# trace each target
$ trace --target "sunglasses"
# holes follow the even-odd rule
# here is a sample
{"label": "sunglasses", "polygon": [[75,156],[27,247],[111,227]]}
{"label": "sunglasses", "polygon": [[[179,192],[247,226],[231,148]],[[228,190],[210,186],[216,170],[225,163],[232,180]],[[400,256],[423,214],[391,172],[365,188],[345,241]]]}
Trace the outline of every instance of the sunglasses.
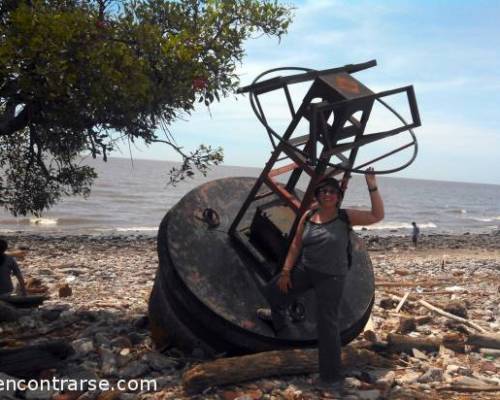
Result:
{"label": "sunglasses", "polygon": [[323,188],[318,190],[318,194],[323,195],[327,195],[327,194],[331,195],[338,194],[338,191],[334,189],[327,188]]}

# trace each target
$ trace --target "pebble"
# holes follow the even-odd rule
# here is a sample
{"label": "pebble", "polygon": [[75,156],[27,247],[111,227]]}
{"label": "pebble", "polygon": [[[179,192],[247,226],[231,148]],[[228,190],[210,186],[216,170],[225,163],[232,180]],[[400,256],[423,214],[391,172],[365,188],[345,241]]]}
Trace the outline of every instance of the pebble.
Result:
{"label": "pebble", "polygon": [[27,400],[49,400],[54,396],[56,392],[53,390],[27,390],[24,394],[24,398]]}
{"label": "pebble", "polygon": [[117,373],[117,362],[116,355],[112,351],[102,347],[99,349],[101,360],[101,371],[104,376],[115,376]]}
{"label": "pebble", "polygon": [[162,371],[174,369],[178,366],[178,362],[159,353],[154,352],[150,352],[145,354],[142,358],[142,360],[149,364],[150,368],[156,371]]}
{"label": "pebble", "polygon": [[110,341],[109,344],[111,347],[122,348],[128,348],[132,347],[132,344],[129,338],[124,336],[118,336]]}
{"label": "pebble", "polygon": [[362,382],[358,379],[353,377],[346,377],[345,382],[345,384],[344,384],[346,388],[358,389],[359,388],[362,386]]}
{"label": "pebble", "polygon": [[120,350],[119,354],[122,356],[128,356],[130,353],[130,348],[124,348]]}
{"label": "pebble", "polygon": [[417,380],[422,374],[418,372],[416,372],[409,370],[411,371],[408,371],[402,376],[396,378],[396,381],[398,384],[403,386],[407,384],[411,384],[417,381]]}
{"label": "pebble", "polygon": [[14,385],[10,385],[6,386],[8,381],[12,382],[16,381],[17,383],[18,379],[2,372],[0,372],[0,381],[4,383],[2,389],[1,394],[6,397],[9,396],[14,396],[16,392],[15,387],[12,386]]}
{"label": "pebble", "polygon": [[119,369],[118,376],[124,379],[131,379],[139,377],[146,374],[151,370],[147,364],[140,361],[132,361],[123,368]]}
{"label": "pebble", "polygon": [[71,344],[79,357],[83,357],[89,353],[95,350],[95,348],[92,340],[84,338],[73,341]]}
{"label": "pebble", "polygon": [[356,392],[356,395],[359,399],[364,400],[378,400],[381,395],[381,394],[380,390],[374,389],[370,390],[361,390]]}
{"label": "pebble", "polygon": [[383,387],[384,389],[388,389],[392,387],[395,381],[396,377],[396,375],[394,371],[387,371],[387,372],[378,378],[375,382],[375,384],[379,387]]}
{"label": "pebble", "polygon": [[439,382],[443,380],[443,372],[441,369],[437,368],[431,368],[416,380],[420,383],[425,383],[434,382],[438,381]]}

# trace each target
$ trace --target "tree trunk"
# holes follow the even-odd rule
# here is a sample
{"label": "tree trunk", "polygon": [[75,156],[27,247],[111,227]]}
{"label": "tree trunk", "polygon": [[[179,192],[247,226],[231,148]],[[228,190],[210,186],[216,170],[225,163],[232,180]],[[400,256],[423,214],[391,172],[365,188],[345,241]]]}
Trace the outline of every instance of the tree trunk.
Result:
{"label": "tree trunk", "polygon": [[[182,379],[185,390],[190,393],[198,392],[210,386],[230,384],[277,375],[287,375],[313,373],[318,371],[318,353],[316,349],[295,349],[293,350],[272,351],[237,357],[216,359],[217,360],[197,365],[186,372]],[[347,347],[342,350],[342,364],[347,368],[356,366],[369,365],[380,367],[392,367],[392,362],[370,351],[363,349],[355,349]]]}

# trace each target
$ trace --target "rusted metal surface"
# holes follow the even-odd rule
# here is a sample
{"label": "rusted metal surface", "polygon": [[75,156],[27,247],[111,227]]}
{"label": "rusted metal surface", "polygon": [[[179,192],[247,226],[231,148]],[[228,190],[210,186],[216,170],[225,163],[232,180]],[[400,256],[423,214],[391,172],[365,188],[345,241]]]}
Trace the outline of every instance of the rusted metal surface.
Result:
{"label": "rusted metal surface", "polygon": [[[203,348],[209,354],[218,351],[246,352],[267,350],[282,347],[311,345],[316,340],[314,295],[309,293],[299,300],[305,309],[305,319],[292,324],[286,336],[276,337],[270,326],[256,317],[255,309],[268,306],[261,290],[266,281],[261,265],[227,234],[231,222],[255,182],[255,178],[228,178],[210,182],[195,189],[184,197],[167,215],[161,225],[158,240],[160,265],[150,301],[150,317],[154,331],[153,339],[161,346],[172,344]],[[352,270],[347,281],[346,298],[342,305],[341,322],[343,341],[347,342],[359,334],[370,311],[374,292],[374,281],[371,263],[363,247],[355,247]],[[219,214],[220,224],[214,229],[198,218],[199,212],[210,207]],[[277,213],[283,219],[280,223],[286,224],[286,213]],[[247,219],[243,221],[249,228],[252,221]],[[254,207],[259,206],[259,202],[254,202]]]}
{"label": "rusted metal surface", "polygon": [[[239,240],[240,221],[250,208],[262,186],[266,186],[278,194],[295,213],[295,219],[287,234],[289,240],[288,245],[293,237],[300,217],[309,207],[313,199],[312,193],[316,184],[324,175],[336,170],[342,173],[342,186],[346,188],[351,172],[364,173],[364,167],[410,147],[414,148],[413,157],[405,164],[396,169],[374,172],[379,173],[395,172],[406,167],[415,159],[417,148],[416,139],[411,129],[420,125],[420,118],[412,85],[382,92],[376,94],[350,74],[375,66],[374,60],[365,63],[318,71],[292,67],[269,70],[258,76],[251,85],[244,87],[239,92],[250,92],[250,103],[257,118],[263,125],[271,140],[274,150],[254,186],[245,200],[230,227],[230,235]],[[265,114],[259,96],[268,92],[283,89],[291,114],[290,124],[282,133],[274,130]],[[360,166],[355,164],[359,148],[407,131],[412,135],[414,141],[379,156]],[[375,133],[365,134],[366,127],[375,102],[379,102],[397,117],[402,122],[400,126]],[[408,123],[392,108],[384,102],[383,98],[399,94],[406,95],[412,120]],[[313,81],[295,113],[287,85],[308,81]],[[304,171],[308,175],[309,183],[301,203],[294,195],[296,184]],[[283,70],[305,70],[305,73],[261,80],[265,75]],[[309,134],[298,138],[292,138],[301,120],[309,124]],[[273,177],[293,168],[284,188],[275,184]],[[276,163],[287,158],[294,162],[284,167],[275,167]]]}

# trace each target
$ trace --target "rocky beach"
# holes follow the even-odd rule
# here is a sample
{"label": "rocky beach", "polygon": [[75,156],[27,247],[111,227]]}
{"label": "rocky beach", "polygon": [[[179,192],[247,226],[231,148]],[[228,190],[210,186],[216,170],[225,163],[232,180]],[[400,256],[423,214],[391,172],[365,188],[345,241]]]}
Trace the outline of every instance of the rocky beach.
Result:
{"label": "rocky beach", "polygon": [[[20,309],[2,305],[0,332],[0,350],[9,349],[55,340],[67,342],[73,350],[62,368],[41,368],[40,377],[57,377],[71,379],[142,379],[155,381],[156,390],[112,391],[87,390],[78,392],[47,390],[0,393],[0,399],[186,399],[190,398],[235,400],[266,399],[306,399],[335,398],[339,395],[317,388],[317,374],[270,377],[229,386],[211,386],[196,394],[188,394],[183,385],[183,373],[204,360],[199,352],[185,353],[176,348],[155,349],[148,331],[147,304],[158,264],[156,238],[145,235],[57,235],[4,234],[16,254],[31,294],[45,294],[50,297],[37,309]],[[500,391],[500,351],[475,344],[470,338],[478,334],[487,334],[497,338],[500,333],[500,233],[451,235],[422,235],[418,249],[414,249],[408,236],[376,237],[361,231],[370,254],[376,277],[376,299],[370,324],[362,335],[347,347],[370,349],[391,361],[391,367],[371,365],[347,371],[345,400],[385,398],[404,399],[479,399],[498,398]],[[401,337],[417,339],[408,351],[395,349],[395,340]],[[0,379],[8,379],[7,375],[0,372]],[[427,306],[433,306],[443,314]]]}

